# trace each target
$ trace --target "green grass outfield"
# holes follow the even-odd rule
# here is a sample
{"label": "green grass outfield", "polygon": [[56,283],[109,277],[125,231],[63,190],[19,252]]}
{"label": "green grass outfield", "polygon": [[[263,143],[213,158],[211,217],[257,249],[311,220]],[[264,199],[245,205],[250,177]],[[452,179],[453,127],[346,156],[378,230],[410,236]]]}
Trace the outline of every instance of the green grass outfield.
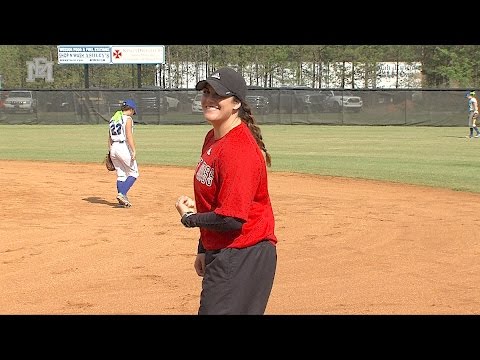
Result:
{"label": "green grass outfield", "polygon": [[[480,139],[467,139],[468,127],[340,126],[308,125],[261,125],[262,131],[267,148],[273,157],[271,171],[281,171],[382,180],[447,188],[460,191],[480,192]],[[94,125],[0,125],[0,160],[21,160],[100,163],[107,150],[107,124]],[[198,159],[204,135],[211,127],[207,125],[135,125],[135,135],[139,165],[172,165],[194,167]]]}

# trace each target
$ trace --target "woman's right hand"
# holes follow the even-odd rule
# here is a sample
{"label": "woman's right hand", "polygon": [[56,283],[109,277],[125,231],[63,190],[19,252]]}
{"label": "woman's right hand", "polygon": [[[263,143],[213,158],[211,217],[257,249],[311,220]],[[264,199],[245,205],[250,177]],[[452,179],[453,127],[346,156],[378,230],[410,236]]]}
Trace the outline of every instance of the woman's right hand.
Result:
{"label": "woman's right hand", "polygon": [[203,277],[205,273],[205,253],[198,253],[195,260],[194,265],[194,267],[198,275],[199,276]]}
{"label": "woman's right hand", "polygon": [[180,215],[181,217],[185,213],[189,211],[196,212],[195,205],[195,201],[191,198],[187,196],[183,195],[178,198],[178,199],[175,205],[176,208]]}

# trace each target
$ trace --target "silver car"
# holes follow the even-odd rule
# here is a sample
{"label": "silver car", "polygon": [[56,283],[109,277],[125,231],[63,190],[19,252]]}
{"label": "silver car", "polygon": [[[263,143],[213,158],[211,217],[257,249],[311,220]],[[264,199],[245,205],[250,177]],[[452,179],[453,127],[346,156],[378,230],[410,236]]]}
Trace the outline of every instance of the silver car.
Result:
{"label": "silver car", "polygon": [[333,91],[329,91],[329,93],[326,99],[326,109],[335,112],[340,112],[343,110],[348,110],[352,111],[357,112],[361,111],[363,107],[363,101],[361,97],[353,94],[349,92],[340,92],[339,94],[335,94]]}
{"label": "silver car", "polygon": [[10,91],[7,97],[4,102],[4,108],[5,112],[13,113],[18,112],[32,113],[36,111],[37,104],[36,99],[34,99],[32,91]]}

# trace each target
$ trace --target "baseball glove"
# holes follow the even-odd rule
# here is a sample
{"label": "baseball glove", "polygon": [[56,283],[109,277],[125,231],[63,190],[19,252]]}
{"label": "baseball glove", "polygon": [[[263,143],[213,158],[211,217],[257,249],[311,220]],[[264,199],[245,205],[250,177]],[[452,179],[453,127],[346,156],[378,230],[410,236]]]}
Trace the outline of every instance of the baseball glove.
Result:
{"label": "baseball glove", "polygon": [[110,152],[108,152],[105,157],[104,160],[105,165],[108,171],[114,171],[115,169],[115,167],[112,161],[110,156]]}

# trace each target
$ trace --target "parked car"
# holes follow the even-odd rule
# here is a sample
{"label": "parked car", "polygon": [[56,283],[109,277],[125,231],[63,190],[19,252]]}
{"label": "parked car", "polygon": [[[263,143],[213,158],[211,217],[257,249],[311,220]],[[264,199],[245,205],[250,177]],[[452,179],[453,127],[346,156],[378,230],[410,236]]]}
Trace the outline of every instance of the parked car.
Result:
{"label": "parked car", "polygon": [[192,114],[203,114],[203,111],[201,103],[202,93],[198,93],[194,98],[192,102]]}
{"label": "parked car", "polygon": [[335,112],[340,112],[343,110],[348,110],[352,111],[357,112],[361,111],[363,107],[363,102],[361,97],[357,96],[350,92],[346,91],[341,92],[341,94],[336,94],[332,91],[328,91],[327,96],[325,102],[325,106],[327,110]]}
{"label": "parked car", "polygon": [[260,86],[249,86],[247,92],[246,100],[249,104],[253,112],[263,115],[269,114],[271,111],[271,102],[264,88]]}
{"label": "parked car", "polygon": [[280,113],[316,113],[324,111],[326,106],[325,102],[327,95],[321,92],[306,87],[302,88],[281,89],[277,96],[273,97],[274,103],[274,108]]}
{"label": "parked car", "polygon": [[74,98],[72,94],[67,92],[59,91],[53,91],[45,94],[43,98],[40,97],[43,94],[41,93],[38,94],[39,98],[38,100],[39,104],[44,106],[44,110],[48,112],[61,112],[74,111]]}
{"label": "parked car", "polygon": [[75,112],[81,116],[99,113],[104,114],[109,113],[109,109],[108,104],[106,99],[101,92],[95,91],[84,91],[75,93],[74,102],[74,106]]}
{"label": "parked car", "polygon": [[265,115],[269,113],[270,111],[270,103],[268,97],[260,95],[246,95],[246,100],[250,106],[253,112],[258,114]]}
{"label": "parked car", "polygon": [[35,99],[32,91],[9,91],[8,97],[4,100],[4,108],[5,112],[13,113],[18,112],[32,113],[36,111],[37,107],[37,100]]}
{"label": "parked car", "polygon": [[299,98],[299,106],[301,110],[298,112],[307,113],[316,113],[323,112],[326,106],[325,102],[326,98],[326,95],[318,92],[311,92],[313,93],[308,93],[296,94]]}
{"label": "parked car", "polygon": [[179,100],[176,98],[168,96],[166,96],[166,100],[168,105],[168,111],[178,111],[180,106],[180,100]]}
{"label": "parked car", "polygon": [[135,93],[130,91],[108,91],[104,93],[107,99],[109,113],[113,113],[116,111],[121,109],[122,104],[124,100],[129,99],[134,99],[136,102],[135,97]]}
{"label": "parked car", "polygon": [[140,112],[143,114],[164,114],[168,113],[168,104],[167,97],[163,94],[161,90],[153,90],[151,91],[137,91],[139,113]]}

